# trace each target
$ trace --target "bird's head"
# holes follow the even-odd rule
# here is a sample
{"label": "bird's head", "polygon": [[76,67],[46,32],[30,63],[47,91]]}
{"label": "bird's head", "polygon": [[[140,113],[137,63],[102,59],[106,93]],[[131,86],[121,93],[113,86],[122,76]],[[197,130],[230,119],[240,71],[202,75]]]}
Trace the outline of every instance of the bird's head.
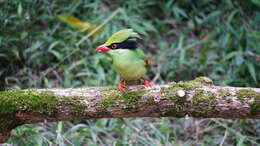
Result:
{"label": "bird's head", "polygon": [[137,47],[137,42],[139,38],[140,40],[140,36],[135,32],[131,29],[124,29],[115,33],[111,36],[110,37],[104,44],[96,48],[96,51],[100,51],[105,52],[118,49],[136,49]]}

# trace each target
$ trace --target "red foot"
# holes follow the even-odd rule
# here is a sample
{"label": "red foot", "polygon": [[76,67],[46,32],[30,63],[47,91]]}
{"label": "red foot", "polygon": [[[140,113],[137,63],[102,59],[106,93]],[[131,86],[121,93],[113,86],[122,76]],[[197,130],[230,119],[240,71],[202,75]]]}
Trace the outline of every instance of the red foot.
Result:
{"label": "red foot", "polygon": [[143,85],[147,87],[151,87],[152,85],[149,81],[145,80],[144,79]]}
{"label": "red foot", "polygon": [[117,88],[122,91],[125,91],[126,86],[120,81],[121,82],[118,82]]}

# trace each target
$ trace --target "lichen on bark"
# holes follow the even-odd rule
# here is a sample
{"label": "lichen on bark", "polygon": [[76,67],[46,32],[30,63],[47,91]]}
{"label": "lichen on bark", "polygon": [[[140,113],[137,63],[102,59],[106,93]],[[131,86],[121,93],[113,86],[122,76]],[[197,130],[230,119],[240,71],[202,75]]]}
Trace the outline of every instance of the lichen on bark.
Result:
{"label": "lichen on bark", "polygon": [[84,103],[82,102],[84,101],[82,97],[78,96],[64,96],[66,97],[61,97],[59,100],[59,104],[63,106],[66,106],[69,110],[70,114],[76,117],[79,116],[83,116],[87,114],[85,111],[87,105]]}
{"label": "lichen on bark", "polygon": [[18,111],[21,112],[25,112],[39,115],[40,116],[53,116],[53,117],[57,114],[58,108],[57,106],[58,100],[53,94],[53,93],[49,91],[41,92],[42,93],[37,92],[33,89],[28,89],[30,90],[18,90],[0,91],[0,115],[9,115],[14,113]]}
{"label": "lichen on bark", "polygon": [[111,88],[106,88],[102,90],[101,91],[102,97],[98,103],[99,109],[98,109],[101,114],[105,114],[109,113],[108,108],[111,107],[119,107],[126,112],[137,107],[138,105],[138,100],[143,97],[143,95],[147,92],[146,90],[128,91],[129,90],[123,91],[119,91],[118,89],[109,87]]}
{"label": "lichen on bark", "polygon": [[237,96],[239,99],[252,98],[257,98],[255,97],[260,98],[260,94],[256,93],[254,90],[250,89],[241,89],[236,92]]}
{"label": "lichen on bark", "polygon": [[39,93],[32,89],[28,89],[30,90],[16,90],[4,91],[0,91],[0,133],[6,133],[10,132],[10,130],[21,124],[23,124],[23,122],[16,118],[17,114],[25,113],[44,117],[46,116],[51,117],[55,117],[57,113],[58,109],[57,104],[57,98],[50,91],[46,92]]}

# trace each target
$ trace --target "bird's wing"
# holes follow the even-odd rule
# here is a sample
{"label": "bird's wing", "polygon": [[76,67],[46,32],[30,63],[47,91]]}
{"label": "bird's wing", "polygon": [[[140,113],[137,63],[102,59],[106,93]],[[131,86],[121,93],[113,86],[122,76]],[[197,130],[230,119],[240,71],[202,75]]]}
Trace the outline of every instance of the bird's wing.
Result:
{"label": "bird's wing", "polygon": [[139,49],[137,49],[137,55],[140,59],[144,60],[145,64],[145,66],[148,66],[149,65],[149,61],[143,50]]}

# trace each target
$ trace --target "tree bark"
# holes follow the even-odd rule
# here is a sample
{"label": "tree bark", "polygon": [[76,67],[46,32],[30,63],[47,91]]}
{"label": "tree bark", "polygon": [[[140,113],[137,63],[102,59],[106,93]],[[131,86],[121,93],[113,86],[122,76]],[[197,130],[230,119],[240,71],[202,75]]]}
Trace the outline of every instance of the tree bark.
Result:
{"label": "tree bark", "polygon": [[166,85],[155,85],[150,88],[142,86],[129,86],[129,89],[123,92],[116,89],[116,87],[92,87],[68,89],[36,89],[18,90],[0,91],[0,143],[5,142],[10,135],[10,131],[17,126],[21,125],[47,121],[48,122],[75,120],[85,120],[99,118],[116,118],[139,117],[183,117],[188,116],[200,118],[249,118],[260,119],[260,88],[254,88],[228,87],[214,86],[209,78],[203,77],[199,77],[194,80],[176,83],[172,82]]}

